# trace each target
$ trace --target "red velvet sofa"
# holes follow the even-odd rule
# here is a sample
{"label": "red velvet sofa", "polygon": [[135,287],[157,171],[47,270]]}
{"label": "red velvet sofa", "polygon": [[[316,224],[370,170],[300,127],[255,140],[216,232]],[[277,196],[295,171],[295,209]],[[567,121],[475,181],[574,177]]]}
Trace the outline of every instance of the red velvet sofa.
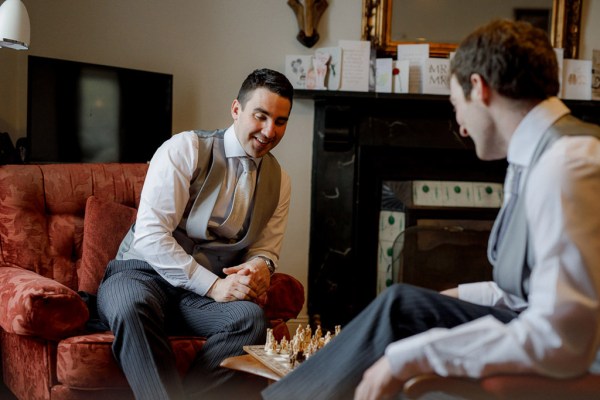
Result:
{"label": "red velvet sofa", "polygon": [[[0,312],[2,372],[4,384],[21,400],[126,399],[133,398],[126,381],[111,352],[112,332],[90,332],[88,323],[94,309],[89,308],[78,291],[95,293],[107,262],[115,255],[120,241],[133,220],[147,168],[146,164],[114,164],[10,165],[0,167]],[[301,283],[287,274],[275,273],[272,278],[265,311],[277,337],[290,336],[285,321],[297,316],[304,302],[304,291]],[[172,337],[171,341],[180,373],[184,375],[204,342],[201,337]]]}

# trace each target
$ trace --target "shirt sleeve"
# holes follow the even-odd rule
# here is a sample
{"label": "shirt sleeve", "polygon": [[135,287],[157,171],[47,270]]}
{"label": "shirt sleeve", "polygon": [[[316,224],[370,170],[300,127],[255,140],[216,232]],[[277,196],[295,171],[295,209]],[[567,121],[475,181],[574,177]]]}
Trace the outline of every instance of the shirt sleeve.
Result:
{"label": "shirt sleeve", "polygon": [[174,286],[179,287],[204,295],[217,278],[215,274],[202,266],[178,244],[172,234],[180,222],[189,199],[189,188],[198,163],[198,137],[192,132],[183,132],[175,135],[160,146],[151,160],[142,191],[135,229],[135,234],[131,245],[135,253],[140,255],[164,278]]}
{"label": "shirt sleeve", "polygon": [[287,224],[291,194],[291,181],[287,172],[281,169],[281,181],[279,199],[277,207],[273,215],[270,219],[258,238],[251,246],[246,254],[245,260],[248,260],[259,255],[267,257],[272,260],[277,270],[280,252]]}
{"label": "shirt sleeve", "polygon": [[530,279],[529,305],[517,318],[505,325],[490,315],[452,329],[434,329],[391,344],[385,351],[396,377],[406,379],[406,368],[414,368],[424,372],[435,372],[441,375],[479,377],[500,373],[530,372],[555,377],[571,377],[588,371],[597,358],[600,341],[600,248],[598,237],[600,230],[600,207],[597,197],[600,192],[600,141],[587,137],[561,138],[542,156],[530,174],[526,194],[526,213],[532,235],[535,260]]}
{"label": "shirt sleeve", "polygon": [[484,306],[490,306],[510,309],[516,311],[521,311],[527,307],[527,302],[517,296],[505,292],[500,289],[494,281],[487,281],[485,282],[477,282],[458,285],[459,296],[458,294],[459,299]]}

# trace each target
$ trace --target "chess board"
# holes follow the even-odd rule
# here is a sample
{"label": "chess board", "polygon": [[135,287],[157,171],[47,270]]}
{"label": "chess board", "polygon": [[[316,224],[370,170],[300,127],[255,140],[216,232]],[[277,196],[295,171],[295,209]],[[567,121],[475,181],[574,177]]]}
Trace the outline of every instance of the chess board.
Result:
{"label": "chess board", "polygon": [[289,361],[289,356],[286,354],[270,354],[264,350],[264,345],[253,345],[251,346],[244,346],[243,349],[249,354],[278,375],[282,377],[289,373],[293,369],[291,364]]}

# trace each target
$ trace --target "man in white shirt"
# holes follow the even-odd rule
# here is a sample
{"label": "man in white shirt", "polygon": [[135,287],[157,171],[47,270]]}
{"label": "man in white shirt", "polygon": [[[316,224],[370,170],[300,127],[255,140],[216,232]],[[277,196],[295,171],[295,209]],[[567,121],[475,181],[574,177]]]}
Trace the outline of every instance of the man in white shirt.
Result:
{"label": "man in white shirt", "polygon": [[[225,383],[232,387],[233,372],[218,367],[223,358],[241,354],[244,345],[264,343],[267,325],[261,306],[278,259],[288,215],[291,188],[289,177],[270,152],[284,136],[293,101],[293,88],[283,74],[269,69],[261,69],[253,72],[245,79],[231,107],[233,123],[228,129],[213,131],[187,131],[173,136],[157,150],[150,163],[142,192],[136,221],[121,244],[116,260],[111,261],[98,291],[98,306],[100,317],[115,334],[113,350],[137,399],[172,399],[220,397]],[[181,381],[167,336],[173,329],[208,338],[185,381]]]}
{"label": "man in white shirt", "polygon": [[589,372],[600,373],[600,206],[597,197],[600,190],[600,127],[582,122],[571,116],[568,109],[556,96],[559,88],[557,60],[546,33],[526,23],[503,20],[492,22],[469,35],[460,45],[451,63],[451,99],[462,136],[473,138],[478,158],[494,161],[507,157],[510,166],[505,184],[505,200],[490,236],[488,255],[494,267],[494,281],[461,285],[442,294],[403,284],[395,285],[379,296],[330,343],[289,375],[263,392],[264,399],[277,399],[289,394],[298,399],[387,399],[400,392],[408,379],[423,373],[476,378],[505,373],[528,373],[557,378],[573,377]]}

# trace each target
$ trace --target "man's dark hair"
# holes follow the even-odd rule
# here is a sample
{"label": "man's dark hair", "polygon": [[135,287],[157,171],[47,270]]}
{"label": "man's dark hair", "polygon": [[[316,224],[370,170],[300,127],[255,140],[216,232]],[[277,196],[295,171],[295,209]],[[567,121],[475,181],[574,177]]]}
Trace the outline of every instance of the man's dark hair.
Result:
{"label": "man's dark hair", "polygon": [[293,87],[287,78],[282,74],[280,72],[265,68],[254,70],[243,82],[238,94],[237,99],[243,108],[253,91],[259,88],[264,88],[289,100],[291,108],[293,101],[293,97],[294,91]]}
{"label": "man's dark hair", "polygon": [[502,95],[514,99],[537,99],[541,100],[557,95],[559,89],[558,66],[556,55],[546,32],[526,22],[518,22],[507,20],[496,20],[476,30],[465,38],[459,46],[451,63],[450,73],[454,75],[461,86],[467,99],[469,99],[472,87],[470,76],[475,73],[481,75],[488,85]]}

